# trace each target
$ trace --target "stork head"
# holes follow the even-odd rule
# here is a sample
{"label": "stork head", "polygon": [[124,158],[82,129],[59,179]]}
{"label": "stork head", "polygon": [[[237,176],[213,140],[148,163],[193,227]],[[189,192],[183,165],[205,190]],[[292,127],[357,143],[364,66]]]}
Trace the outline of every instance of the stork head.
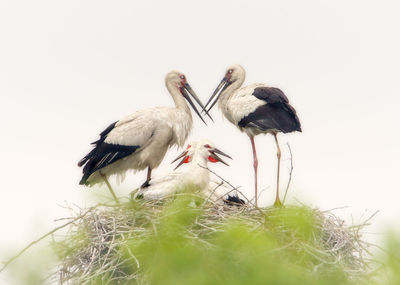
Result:
{"label": "stork head", "polygon": [[167,87],[172,86],[172,88],[177,88],[181,94],[189,103],[195,112],[203,122],[207,125],[194,104],[190,96],[192,96],[194,100],[198,103],[201,108],[204,109],[204,106],[189,84],[186,79],[186,77],[183,73],[176,71],[170,71],[166,76],[165,80]]}
{"label": "stork head", "polygon": [[212,101],[216,96],[215,100],[206,111],[204,108],[203,111],[205,111],[207,115],[209,115],[208,113],[216,103],[218,101],[219,97],[226,88],[234,83],[239,87],[242,85],[245,79],[246,74],[244,69],[241,65],[237,64],[233,64],[235,65],[232,65],[226,70],[224,78],[222,80],[215,90],[210,98],[206,104],[206,108]]}
{"label": "stork head", "polygon": [[195,157],[201,158],[213,163],[221,162],[222,163],[229,166],[219,155],[221,155],[232,159],[230,156],[224,153],[215,147],[211,141],[205,140],[193,142],[187,146],[186,150],[177,157],[172,163],[180,159],[181,159],[175,169],[176,169],[184,163],[188,163],[192,161]]}
{"label": "stork head", "polygon": [[234,82],[239,81],[241,82],[240,86],[242,84],[245,78],[246,73],[244,69],[241,65],[237,64],[233,64],[235,65],[232,65],[227,69],[225,73],[225,77],[227,78],[227,82],[228,84],[232,84]]}
{"label": "stork head", "polygon": [[186,77],[183,73],[174,70],[172,71],[171,71],[166,75],[165,80],[166,84],[171,84],[171,83],[177,87],[178,88],[179,88],[183,87],[186,82],[187,84]]}

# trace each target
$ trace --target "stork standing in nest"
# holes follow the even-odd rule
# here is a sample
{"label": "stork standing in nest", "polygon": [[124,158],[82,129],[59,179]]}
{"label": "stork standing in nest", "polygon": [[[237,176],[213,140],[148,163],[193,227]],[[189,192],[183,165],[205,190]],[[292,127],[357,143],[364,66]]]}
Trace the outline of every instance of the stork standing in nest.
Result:
{"label": "stork standing in nest", "polygon": [[[249,85],[245,87],[241,87],[245,79],[245,70],[239,65],[233,65],[227,69],[224,77],[206,104],[206,108],[209,106],[206,111],[207,115],[217,101],[220,108],[225,117],[241,131],[246,133],[250,139],[253,153],[255,181],[255,204],[257,205],[258,196],[257,189],[257,176],[258,162],[254,137],[259,134],[265,134],[269,133],[273,135],[276,143],[278,163],[277,170],[277,184],[276,197],[274,205],[281,205],[279,194],[279,187],[280,165],[281,152],[278,141],[277,135],[279,132],[288,133],[296,131],[301,132],[301,125],[295,110],[289,103],[289,101],[285,94],[278,88],[270,87],[263,83]],[[215,102],[211,101],[216,97]]]}
{"label": "stork standing in nest", "polygon": [[203,122],[205,122],[192,101],[190,97],[191,95],[202,109],[203,105],[188,83],[184,74],[177,71],[172,71],[167,74],[165,80],[166,86],[175,103],[175,107],[158,107],[150,108],[138,111],[112,124],[101,133],[99,139],[93,143],[94,149],[87,154],[84,158],[79,161],[78,166],[83,166],[83,176],[79,184],[92,185],[101,181],[105,182],[117,203],[118,200],[107,178],[110,174],[119,174],[123,180],[126,170],[142,170],[147,168],[147,178],[142,187],[148,186],[151,179],[151,174],[153,169],[159,166],[165,155],[169,147],[176,145],[183,146],[192,128],[192,117],[190,109],[186,102],[188,102]]}

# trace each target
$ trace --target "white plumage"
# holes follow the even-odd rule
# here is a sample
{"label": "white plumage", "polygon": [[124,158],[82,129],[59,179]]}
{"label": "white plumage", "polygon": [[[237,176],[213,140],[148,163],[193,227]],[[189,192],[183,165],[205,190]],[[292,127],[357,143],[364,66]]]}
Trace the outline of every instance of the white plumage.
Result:
{"label": "white plumage", "polygon": [[[255,202],[257,206],[258,195],[257,190],[257,174],[258,162],[254,140],[254,136],[262,133],[265,134],[270,133],[274,136],[277,147],[278,166],[277,179],[277,191],[275,205],[280,205],[279,192],[279,182],[280,160],[281,154],[277,137],[278,132],[286,133],[296,131],[301,131],[300,123],[295,110],[289,103],[289,101],[285,94],[278,88],[270,87],[265,84],[259,83],[250,85],[245,87],[241,87],[245,79],[245,70],[239,65],[232,65],[226,72],[223,79],[214,92],[207,103],[206,107],[211,104],[206,113],[210,111],[217,101],[220,108],[225,117],[241,131],[246,133],[249,137],[251,141],[253,152],[255,179]],[[215,96],[216,100],[212,102]]]}
{"label": "white plumage", "polygon": [[220,109],[228,120],[242,131],[246,132],[249,136],[249,129],[239,127],[239,123],[241,119],[245,117],[251,113],[256,109],[261,106],[267,103],[251,95],[256,87],[266,86],[262,84],[253,84],[239,89],[229,97],[229,99],[224,102],[225,97],[220,97],[218,105]]}
{"label": "white plumage", "polygon": [[182,158],[176,168],[180,167],[183,164],[187,163],[187,167],[181,171],[173,171],[162,177],[153,179],[148,187],[144,187],[140,188],[134,193],[134,197],[142,197],[148,200],[156,200],[170,196],[182,191],[189,190],[197,192],[195,193],[205,194],[209,193],[210,172],[207,168],[208,166],[208,162],[221,162],[227,164],[217,155],[219,154],[230,158],[230,157],[214,147],[212,143],[207,140],[190,143],[187,148],[175,161]]}
{"label": "white plumage", "polygon": [[[169,147],[176,145],[182,147],[192,127],[192,118],[190,114],[175,108],[160,108],[155,108],[137,111],[136,113],[118,122],[113,129],[107,136],[104,142],[112,145],[133,146],[140,146],[134,153],[119,160],[105,166],[101,169],[101,173],[108,175],[118,174],[122,182],[126,171],[132,169],[136,171],[148,168],[153,169],[158,167]],[[91,175],[89,179],[90,183],[94,183],[98,181],[99,177],[99,170]],[[181,118],[176,120],[177,115]]]}
{"label": "white plumage", "polygon": [[165,79],[166,86],[175,103],[175,107],[158,107],[141,110],[118,121],[112,124],[100,134],[100,139],[92,144],[95,145],[94,149],[81,160],[78,165],[84,166],[81,184],[92,185],[100,181],[104,180],[109,187],[114,197],[115,196],[107,180],[108,175],[119,174],[121,181],[126,171],[131,170],[137,171],[138,170],[148,169],[147,179],[143,186],[147,186],[151,178],[151,170],[159,166],[163,159],[168,148],[174,145],[183,146],[192,128],[192,117],[190,109],[184,99],[188,101],[200,118],[204,121],[189,96],[190,94],[203,109],[204,107],[186,80],[186,78],[182,73],[175,71],[168,73]]}

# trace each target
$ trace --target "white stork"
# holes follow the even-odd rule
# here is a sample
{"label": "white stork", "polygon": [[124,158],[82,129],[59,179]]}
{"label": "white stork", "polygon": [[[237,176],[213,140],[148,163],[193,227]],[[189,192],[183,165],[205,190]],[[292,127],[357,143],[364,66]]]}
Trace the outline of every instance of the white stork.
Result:
{"label": "white stork", "polygon": [[181,172],[178,171],[173,171],[162,177],[153,179],[148,187],[142,187],[132,192],[131,195],[135,198],[143,198],[147,200],[156,200],[164,198],[189,188],[194,191],[205,194],[208,193],[210,180],[210,172],[207,168],[208,162],[216,163],[217,162],[221,162],[226,165],[229,165],[221,159],[218,155],[219,154],[229,158],[231,157],[214,147],[212,143],[207,140],[200,140],[202,141],[193,142],[188,145],[186,150],[176,158],[173,162],[181,159],[177,166],[176,165],[175,170],[183,164],[188,164],[187,168]]}
{"label": "white stork", "polygon": [[174,145],[183,146],[187,137],[191,130],[192,126],[192,117],[191,112],[185,100],[186,99],[203,122],[205,122],[196,108],[189,95],[191,95],[202,108],[204,107],[188,83],[184,74],[176,71],[171,71],[166,76],[165,80],[166,86],[175,103],[175,107],[158,107],[150,108],[138,111],[112,124],[101,133],[99,139],[93,143],[94,149],[87,154],[84,158],[79,161],[78,166],[84,166],[83,171],[83,176],[79,184],[91,185],[104,180],[117,203],[118,200],[107,179],[109,175],[116,174],[120,174],[120,180],[123,180],[125,172],[132,169],[136,171],[148,168],[147,178],[142,187],[149,185],[152,169],[157,168],[163,159],[168,148]]}
{"label": "white stork", "polygon": [[[301,132],[301,126],[295,110],[289,103],[288,99],[282,91],[278,88],[270,87],[265,84],[253,84],[245,87],[241,87],[245,79],[245,70],[239,65],[233,65],[228,68],[224,77],[210,98],[206,105],[210,107],[206,111],[207,115],[218,100],[218,105],[225,117],[241,131],[246,133],[249,137],[252,145],[254,163],[255,183],[255,204],[257,205],[258,194],[257,191],[257,174],[258,162],[254,140],[254,136],[261,133],[265,134],[269,133],[274,136],[277,148],[277,156],[278,160],[277,173],[277,188],[276,197],[274,205],[281,205],[279,194],[279,185],[280,163],[281,152],[278,141],[277,134],[279,132],[287,133],[295,131]],[[213,103],[209,106],[215,96],[217,97]]]}

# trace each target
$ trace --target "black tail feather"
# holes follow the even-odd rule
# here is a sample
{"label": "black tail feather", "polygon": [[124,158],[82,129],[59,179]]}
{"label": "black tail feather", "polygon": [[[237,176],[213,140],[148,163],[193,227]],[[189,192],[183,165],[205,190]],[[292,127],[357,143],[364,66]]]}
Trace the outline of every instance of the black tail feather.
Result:
{"label": "black tail feather", "polygon": [[107,143],[105,141],[108,135],[114,128],[118,121],[116,121],[107,127],[104,131],[100,133],[100,137],[97,141],[93,142],[94,148],[85,156],[77,163],[79,167],[85,166],[83,168],[83,176],[79,184],[83,185],[83,184],[87,185],[89,181],[87,181],[91,174],[102,168],[127,156],[135,152],[141,146],[130,146]]}

